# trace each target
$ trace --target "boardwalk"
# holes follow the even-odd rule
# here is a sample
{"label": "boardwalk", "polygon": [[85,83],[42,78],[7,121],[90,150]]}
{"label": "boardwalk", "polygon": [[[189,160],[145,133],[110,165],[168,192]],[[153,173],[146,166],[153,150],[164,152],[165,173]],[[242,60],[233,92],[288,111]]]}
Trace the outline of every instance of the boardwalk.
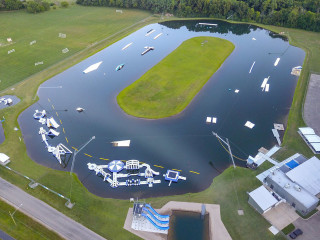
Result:
{"label": "boardwalk", "polygon": [[19,188],[1,178],[0,179],[0,197],[9,204],[17,208],[21,205],[22,206],[18,209],[25,214],[36,220],[48,228],[56,232],[62,237],[66,239],[75,240],[83,240],[87,239],[94,240],[103,240],[103,238],[97,234],[63,214],[42,201],[34,197],[23,191]]}

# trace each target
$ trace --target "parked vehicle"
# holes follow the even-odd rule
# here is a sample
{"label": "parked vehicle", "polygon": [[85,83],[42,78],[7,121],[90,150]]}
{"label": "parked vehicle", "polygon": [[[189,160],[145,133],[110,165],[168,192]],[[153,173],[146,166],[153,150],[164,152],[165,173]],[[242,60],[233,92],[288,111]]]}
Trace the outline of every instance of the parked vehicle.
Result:
{"label": "parked vehicle", "polygon": [[297,229],[295,230],[291,233],[289,235],[291,239],[296,239],[298,236],[303,234],[303,231],[301,229]]}

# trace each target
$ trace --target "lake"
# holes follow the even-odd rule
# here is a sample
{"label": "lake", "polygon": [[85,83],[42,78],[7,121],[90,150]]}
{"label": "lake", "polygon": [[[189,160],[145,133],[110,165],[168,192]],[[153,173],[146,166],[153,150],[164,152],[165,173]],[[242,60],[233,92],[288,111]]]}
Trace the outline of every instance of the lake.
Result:
{"label": "lake", "polygon": [[[281,36],[264,29],[245,24],[232,24],[221,21],[204,21],[219,25],[210,27],[198,25],[199,21],[173,21],[159,24],[151,24],[137,31],[43,83],[38,90],[39,101],[21,113],[18,119],[29,157],[38,163],[59,170],[70,171],[70,162],[63,166],[48,152],[38,133],[42,125],[32,118],[35,111],[45,109],[49,116],[53,116],[61,126],[58,130],[60,135],[47,141],[53,146],[62,143],[72,150],[85,144],[93,136],[97,137],[76,156],[74,171],[87,189],[98,196],[125,199],[131,197],[145,198],[202,191],[210,185],[214,177],[218,175],[231,164],[229,156],[211,132],[217,132],[220,136],[229,138],[234,155],[246,160],[249,154],[254,156],[260,147],[270,148],[277,143],[272,134],[273,123],[286,123],[298,77],[290,74],[292,68],[303,64],[305,54],[303,50],[289,45],[288,41]],[[116,97],[121,90],[136,80],[180,45],[183,41],[198,36],[209,36],[227,39],[235,45],[235,49],[218,70],[184,111],[176,116],[158,120],[150,120],[137,118],[127,115],[117,104]],[[105,164],[115,159],[122,160],[137,159],[148,164],[161,175],[155,178],[163,181],[149,189],[148,185],[112,188],[92,171],[88,170],[87,163]],[[162,176],[168,169],[178,169],[187,180],[174,183],[169,187]],[[132,140],[129,148],[112,147],[111,141]],[[103,62],[96,71],[84,74],[83,70],[99,61]],[[266,77],[270,85],[269,92],[262,91],[261,84]],[[217,117],[217,124],[206,124],[206,116]],[[145,46],[151,46],[156,49],[141,56]],[[247,121],[254,122],[255,126],[252,130],[244,126]],[[116,66],[126,64],[121,71],[115,71]],[[236,160],[236,165],[245,166],[245,161]],[[80,106],[86,110],[80,114],[75,109]],[[156,30],[148,36],[144,36],[152,29]],[[275,67],[274,63],[280,57],[280,63]],[[132,42],[131,46],[124,50],[122,48]],[[256,65],[248,73],[254,61]],[[164,33],[156,39],[153,38],[160,33]],[[238,89],[238,93],[233,92]]]}

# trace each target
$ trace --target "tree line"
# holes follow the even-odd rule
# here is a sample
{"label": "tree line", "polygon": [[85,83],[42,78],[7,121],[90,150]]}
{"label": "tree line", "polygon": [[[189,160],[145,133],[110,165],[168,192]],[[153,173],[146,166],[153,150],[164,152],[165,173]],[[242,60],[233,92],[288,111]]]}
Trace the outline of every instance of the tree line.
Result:
{"label": "tree line", "polygon": [[278,26],[297,28],[320,32],[320,0],[77,0],[77,3],[85,6],[105,6],[125,8],[137,8],[151,11],[155,13],[171,13],[181,17],[211,17],[250,22],[254,22]]}

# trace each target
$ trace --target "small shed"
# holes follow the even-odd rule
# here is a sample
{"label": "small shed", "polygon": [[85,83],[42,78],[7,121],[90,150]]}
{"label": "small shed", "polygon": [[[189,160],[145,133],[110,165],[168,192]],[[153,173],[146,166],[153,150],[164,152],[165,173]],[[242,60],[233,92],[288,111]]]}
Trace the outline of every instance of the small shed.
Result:
{"label": "small shed", "polygon": [[279,202],[263,185],[261,186],[249,193],[249,198],[248,203],[254,208],[261,214],[262,214],[269,210]]}
{"label": "small shed", "polygon": [[6,154],[2,153],[0,153],[0,164],[2,165],[6,165],[10,162],[9,158],[10,159]]}

